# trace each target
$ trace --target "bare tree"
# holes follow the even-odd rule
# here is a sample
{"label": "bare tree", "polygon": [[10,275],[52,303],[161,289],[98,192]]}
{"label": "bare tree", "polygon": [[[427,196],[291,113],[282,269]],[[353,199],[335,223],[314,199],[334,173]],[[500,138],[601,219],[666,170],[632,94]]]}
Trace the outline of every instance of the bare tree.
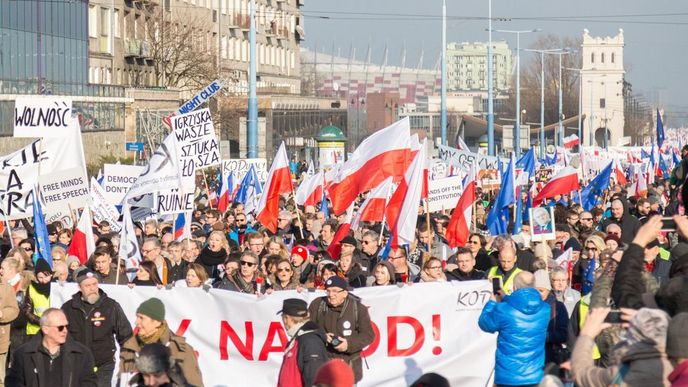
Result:
{"label": "bare tree", "polygon": [[213,53],[216,47],[211,40],[207,20],[209,16],[178,11],[166,12],[159,8],[149,20],[149,25],[147,29],[150,52],[158,85],[168,87],[174,87],[184,90],[196,90],[206,85],[215,78],[217,72],[215,66],[216,62]]}
{"label": "bare tree", "polygon": [[[526,110],[525,122],[540,122],[541,80],[541,69],[542,63],[540,54],[532,52],[530,60],[525,53],[521,53],[521,108]],[[559,66],[559,55],[549,55],[545,54],[544,62],[545,88],[544,92],[545,110],[544,120],[546,126],[558,121]],[[582,63],[580,48],[582,43],[582,38],[562,37],[552,34],[539,38],[530,48],[539,49],[568,48],[576,51],[562,56],[562,68],[580,68]],[[578,71],[562,70],[562,112],[566,118],[578,115],[579,75]],[[509,95],[510,99],[505,108],[509,118],[515,116],[515,89]]]}

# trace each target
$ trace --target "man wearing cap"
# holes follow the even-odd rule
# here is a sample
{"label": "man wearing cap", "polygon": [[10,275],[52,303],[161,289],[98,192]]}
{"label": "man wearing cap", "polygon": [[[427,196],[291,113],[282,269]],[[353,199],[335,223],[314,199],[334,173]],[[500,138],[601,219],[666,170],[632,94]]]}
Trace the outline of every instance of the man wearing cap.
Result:
{"label": "man wearing cap", "polygon": [[99,386],[110,386],[115,364],[114,356],[116,351],[115,338],[120,346],[132,335],[132,329],[119,303],[107,295],[99,286],[97,274],[85,267],[76,276],[80,291],[74,294],[71,299],[63,304],[62,308],[69,322],[69,333],[75,340],[89,348],[94,356],[96,371]]}
{"label": "man wearing cap", "polygon": [[278,387],[305,386],[312,386],[317,371],[321,365],[328,361],[329,357],[326,349],[327,337],[324,331],[317,325],[309,319],[307,303],[301,299],[291,298],[284,300],[282,310],[277,313],[282,315],[282,319],[286,332],[291,338],[287,344],[279,374]]}
{"label": "man wearing cap", "polygon": [[120,351],[120,373],[130,373],[136,371],[136,356],[146,344],[159,343],[166,346],[170,349],[170,358],[178,364],[189,384],[196,386],[202,386],[203,384],[201,372],[192,346],[187,343],[183,337],[175,335],[168,326],[165,320],[165,306],[159,298],[150,298],[139,306],[136,311],[136,321],[137,333],[122,345]]}
{"label": "man wearing cap", "polygon": [[98,379],[94,371],[94,356],[87,347],[68,336],[68,320],[60,309],[48,308],[40,319],[41,333],[36,335],[28,342],[13,351],[11,365],[5,380],[5,385],[12,386],[40,387],[41,386],[96,387]]}
{"label": "man wearing cap", "polygon": [[362,379],[362,368],[361,351],[374,340],[374,334],[367,307],[361,303],[359,298],[349,293],[347,281],[339,276],[332,276],[325,282],[326,296],[316,298],[309,306],[310,319],[326,331],[328,345],[327,348],[330,358],[339,358],[344,360],[353,368],[357,383]]}

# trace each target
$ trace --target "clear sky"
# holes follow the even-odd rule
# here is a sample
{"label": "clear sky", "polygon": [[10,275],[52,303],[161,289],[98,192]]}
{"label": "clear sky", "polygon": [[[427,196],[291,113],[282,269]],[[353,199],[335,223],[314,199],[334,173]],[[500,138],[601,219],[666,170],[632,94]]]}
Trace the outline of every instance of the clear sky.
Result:
{"label": "clear sky", "polygon": [[[615,36],[620,28],[624,29],[625,45],[624,57],[627,81],[632,83],[634,92],[643,94],[653,107],[657,104],[668,111],[667,126],[688,125],[688,100],[684,97],[688,86],[688,70],[686,63],[688,52],[688,0],[581,0],[573,1],[551,0],[493,0],[493,28],[517,30],[540,28],[543,34],[553,33],[564,36],[580,36],[586,27],[592,36]],[[412,1],[408,0],[307,0],[302,12],[305,18],[306,40],[303,47],[331,54],[333,48],[348,57],[351,46],[355,47],[357,59],[364,60],[370,44],[373,62],[382,63],[385,44],[389,47],[388,64],[401,64],[402,48],[406,47],[406,65],[414,68],[424,47],[424,67],[429,68],[435,64],[441,45],[441,0]],[[488,0],[472,1],[447,0],[447,42],[487,41]],[[536,39],[538,34],[524,34],[521,40],[521,48],[528,47]],[[506,39],[513,48],[517,45],[513,34],[494,34],[492,39]],[[522,64],[528,60],[522,56]]]}

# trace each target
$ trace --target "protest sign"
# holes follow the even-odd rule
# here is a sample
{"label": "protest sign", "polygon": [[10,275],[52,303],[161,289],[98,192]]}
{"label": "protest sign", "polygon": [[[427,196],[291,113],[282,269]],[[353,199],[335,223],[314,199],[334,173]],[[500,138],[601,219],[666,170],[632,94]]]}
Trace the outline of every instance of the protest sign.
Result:
{"label": "protest sign", "polygon": [[194,192],[183,192],[175,188],[176,189],[163,190],[159,191],[155,197],[154,211],[159,215],[172,214],[186,212],[194,210],[193,206],[194,196]]}
{"label": "protest sign", "polygon": [[[131,205],[140,207],[147,206],[151,206],[153,202],[151,195],[160,189],[175,188],[182,186],[180,179],[178,167],[179,163],[178,161],[174,134],[170,134],[165,139],[151,156],[149,162],[127,192],[123,200],[127,200]],[[195,185],[195,181],[194,184],[185,185],[183,189],[193,192]]]}
{"label": "protest sign", "polygon": [[556,239],[554,219],[554,207],[537,207],[529,209],[529,219],[531,219],[531,240],[534,242],[552,240]]}
{"label": "protest sign", "polygon": [[70,98],[53,96],[23,96],[16,98],[15,102],[14,119],[14,137],[60,137],[67,136],[73,127],[72,108],[72,101]]}
{"label": "protest sign", "polygon": [[43,175],[39,177],[39,187],[41,196],[44,204],[43,209],[46,212],[53,207],[65,207],[73,209],[81,208],[87,205],[89,195],[89,189],[87,177],[85,172],[82,167],[78,167],[65,170],[57,171],[47,175]]}
{"label": "protest sign", "polygon": [[444,209],[449,210],[454,209],[463,191],[463,187],[461,185],[461,176],[454,176],[440,179],[432,180],[428,181],[428,207],[430,212],[440,211]]}
{"label": "protest sign", "polygon": [[[442,145],[438,145],[438,155],[440,159],[449,164],[462,169],[464,171],[470,171],[471,168],[474,162],[476,163],[478,170],[491,169],[497,169],[498,163],[497,157],[494,157],[457,149]],[[502,163],[505,165],[509,163],[509,159],[502,158]]]}
{"label": "protest sign", "polygon": [[70,211],[69,207],[60,205],[58,206],[54,206],[49,209],[44,209],[45,215],[45,223],[50,224],[56,222],[61,222],[64,227],[68,228],[72,228],[74,225],[74,219]]}
{"label": "protest sign", "polygon": [[265,183],[269,172],[266,159],[262,158],[254,158],[252,159],[235,159],[223,160],[222,164],[223,176],[229,176],[230,171],[234,173],[235,180],[240,183],[253,165],[258,176],[258,180],[262,183]]}
{"label": "protest sign", "polygon": [[210,110],[206,108],[199,110],[190,112],[186,114],[175,116],[171,119],[173,133],[175,137],[175,145],[179,159],[179,168],[180,178],[184,181],[190,182],[194,181],[195,171],[201,169],[216,165],[221,162],[219,147],[212,121]]}
{"label": "protest sign", "polygon": [[[401,287],[387,286],[357,289],[353,292],[369,310],[376,338],[361,354],[365,358],[362,381],[357,386],[407,386],[423,373],[434,372],[441,374],[454,386],[491,386],[491,376],[495,363],[496,335],[482,332],[478,326],[478,319],[484,305],[490,300],[492,284],[485,281],[424,283]],[[100,285],[106,293],[120,304],[129,321],[133,324],[137,307],[151,297],[159,297],[165,305],[165,318],[171,330],[184,337],[196,351],[205,386],[221,386],[249,384],[255,386],[275,386],[288,339],[277,311],[282,310],[282,301],[286,298],[299,298],[308,302],[325,294],[321,291],[311,292],[281,291],[261,297],[214,289],[206,291],[196,288],[175,287],[169,290],[140,286],[131,289],[125,286]],[[78,291],[77,284],[52,284],[51,305],[59,307]]]}
{"label": "protest sign", "polygon": [[136,181],[144,169],[144,166],[115,164],[104,164],[103,169],[103,182],[102,187],[105,198],[107,202],[114,205],[118,205],[121,203],[127,192]]}
{"label": "protest sign", "polygon": [[0,158],[0,214],[5,216],[8,220],[25,218],[32,216],[33,197],[30,192],[38,183],[39,175],[48,175],[56,172],[73,168],[83,168],[84,162],[80,140],[75,136],[80,136],[79,130],[70,129],[70,133],[67,137],[57,138],[46,138],[35,141],[23,148],[13,153]]}
{"label": "protest sign", "polygon": [[119,221],[119,214],[115,206],[108,202],[104,190],[95,178],[91,178],[91,193],[89,207],[91,208],[95,222],[99,223],[103,221],[107,221],[115,232],[119,232],[121,228]]}

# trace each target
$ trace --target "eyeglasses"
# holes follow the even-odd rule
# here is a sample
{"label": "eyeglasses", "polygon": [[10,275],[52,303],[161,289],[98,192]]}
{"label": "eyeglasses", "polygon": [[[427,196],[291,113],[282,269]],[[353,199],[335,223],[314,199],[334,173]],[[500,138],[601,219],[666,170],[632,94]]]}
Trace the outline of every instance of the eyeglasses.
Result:
{"label": "eyeglasses", "polygon": [[611,231],[607,233],[609,234],[616,235],[616,236],[620,236],[620,233],[619,232]]}
{"label": "eyeglasses", "polygon": [[253,262],[243,261],[244,260],[240,261],[241,265],[241,266],[245,266],[252,267],[256,265],[257,264]]}
{"label": "eyeglasses", "polygon": [[277,272],[292,272],[292,269],[288,268],[278,268]]}
{"label": "eyeglasses", "polygon": [[59,332],[63,332],[64,330],[68,328],[68,324],[64,324],[66,325],[53,326],[49,326],[49,327],[53,327],[56,328]]}
{"label": "eyeglasses", "polygon": [[156,248],[151,248],[153,249],[142,249],[142,253],[147,254],[151,252],[152,251],[156,250]]}
{"label": "eyeglasses", "polygon": [[236,222],[243,222],[241,223],[246,222],[246,219],[238,219],[237,217]]}
{"label": "eyeglasses", "polygon": [[596,247],[592,246],[588,246],[587,245],[586,250],[591,251],[597,251],[598,249]]}
{"label": "eyeglasses", "polygon": [[474,244],[480,244],[480,241],[474,240],[470,240],[469,243]]}
{"label": "eyeglasses", "polygon": [[374,242],[372,241],[362,240],[362,244],[369,245],[367,244],[371,244]]}
{"label": "eyeglasses", "polygon": [[427,268],[433,270],[439,269],[443,268],[441,267],[443,266],[432,266],[430,267]]}

